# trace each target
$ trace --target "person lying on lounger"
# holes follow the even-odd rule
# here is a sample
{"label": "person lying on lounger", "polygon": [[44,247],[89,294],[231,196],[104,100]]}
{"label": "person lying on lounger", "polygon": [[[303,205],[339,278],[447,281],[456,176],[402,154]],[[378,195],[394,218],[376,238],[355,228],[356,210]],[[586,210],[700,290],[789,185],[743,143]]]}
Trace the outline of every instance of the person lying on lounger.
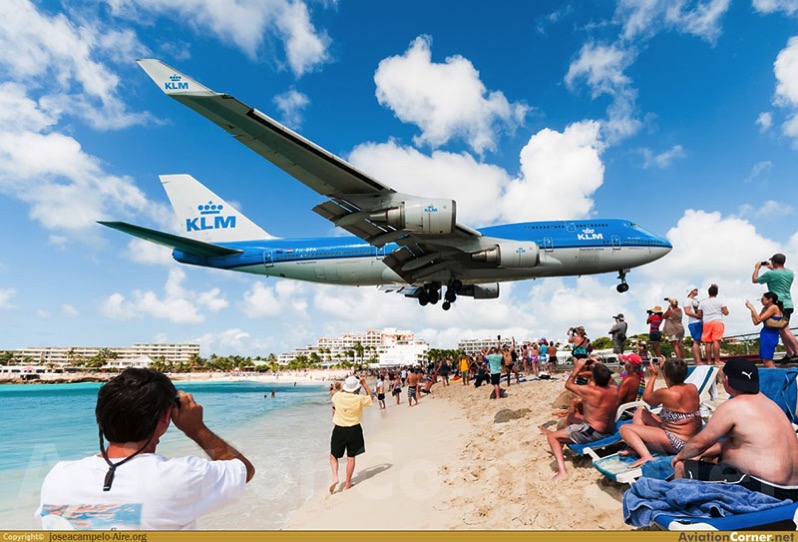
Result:
{"label": "person lying on lounger", "polygon": [[759,392],[759,374],[755,364],[747,359],[735,358],[726,362],[724,369],[724,388],[733,399],[725,401],[717,408],[704,429],[689,440],[672,461],[676,477],[739,485],[777,498],[798,501],[798,440],[789,420],[777,404]]}

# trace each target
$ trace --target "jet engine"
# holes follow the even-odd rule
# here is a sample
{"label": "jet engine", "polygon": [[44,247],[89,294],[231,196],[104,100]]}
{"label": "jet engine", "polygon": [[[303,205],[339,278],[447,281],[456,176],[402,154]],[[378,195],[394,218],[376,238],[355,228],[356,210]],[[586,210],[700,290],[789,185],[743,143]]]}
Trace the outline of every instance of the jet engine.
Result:
{"label": "jet engine", "polygon": [[471,254],[473,261],[496,265],[505,268],[525,268],[537,266],[539,262],[539,248],[537,244],[533,242],[524,242],[502,241],[491,248]]}
{"label": "jet engine", "polygon": [[494,299],[499,297],[499,283],[489,283],[487,284],[464,285],[461,289],[457,291],[457,295],[472,297],[476,299]]}
{"label": "jet engine", "polygon": [[369,217],[372,222],[386,224],[399,230],[404,230],[414,233],[436,235],[450,234],[453,230],[456,222],[456,204],[455,200],[435,199],[415,199],[402,202],[397,206],[371,213]]}

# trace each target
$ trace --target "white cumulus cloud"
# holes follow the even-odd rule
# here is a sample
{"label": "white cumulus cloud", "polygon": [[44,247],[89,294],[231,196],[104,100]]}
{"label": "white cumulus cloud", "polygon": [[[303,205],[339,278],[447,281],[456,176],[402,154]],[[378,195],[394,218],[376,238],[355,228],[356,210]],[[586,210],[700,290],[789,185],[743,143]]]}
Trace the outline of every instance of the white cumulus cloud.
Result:
{"label": "white cumulus cloud", "polygon": [[431,56],[431,40],[424,35],[415,39],[404,54],[387,58],[381,61],[374,77],[379,103],[391,109],[401,121],[416,124],[423,131],[415,140],[416,144],[438,147],[457,137],[465,140],[472,149],[479,154],[496,149],[497,129],[513,129],[522,122],[528,110],[527,105],[520,103],[510,103],[501,91],[488,91],[480,78],[480,74],[469,60],[459,55],[448,57],[443,64],[433,62]]}

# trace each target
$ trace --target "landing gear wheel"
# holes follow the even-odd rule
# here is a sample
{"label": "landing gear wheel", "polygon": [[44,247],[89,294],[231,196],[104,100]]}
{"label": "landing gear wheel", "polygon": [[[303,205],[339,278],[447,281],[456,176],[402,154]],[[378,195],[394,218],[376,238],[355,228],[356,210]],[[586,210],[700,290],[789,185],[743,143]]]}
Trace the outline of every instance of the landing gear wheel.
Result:
{"label": "landing gear wheel", "polygon": [[419,296],[418,299],[420,305],[422,306],[426,306],[429,302],[429,296],[427,292],[426,291],[422,291]]}
{"label": "landing gear wheel", "polygon": [[456,293],[455,289],[451,286],[450,285],[447,289],[444,297],[447,302],[453,303],[456,299]]}
{"label": "landing gear wheel", "polygon": [[451,303],[448,301],[444,301],[444,304],[443,302],[442,307],[444,311],[448,311],[451,307]]}
{"label": "landing gear wheel", "polygon": [[623,293],[629,290],[629,286],[626,282],[619,284],[616,288],[619,293]]}

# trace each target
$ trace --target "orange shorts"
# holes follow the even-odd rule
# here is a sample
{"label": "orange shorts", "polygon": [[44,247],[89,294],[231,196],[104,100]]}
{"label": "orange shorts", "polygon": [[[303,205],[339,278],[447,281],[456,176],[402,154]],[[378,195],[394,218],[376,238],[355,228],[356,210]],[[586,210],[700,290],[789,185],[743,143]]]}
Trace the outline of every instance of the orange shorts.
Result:
{"label": "orange shorts", "polygon": [[706,343],[707,342],[720,341],[723,337],[725,329],[725,324],[721,321],[709,321],[703,323],[703,331],[701,341]]}

